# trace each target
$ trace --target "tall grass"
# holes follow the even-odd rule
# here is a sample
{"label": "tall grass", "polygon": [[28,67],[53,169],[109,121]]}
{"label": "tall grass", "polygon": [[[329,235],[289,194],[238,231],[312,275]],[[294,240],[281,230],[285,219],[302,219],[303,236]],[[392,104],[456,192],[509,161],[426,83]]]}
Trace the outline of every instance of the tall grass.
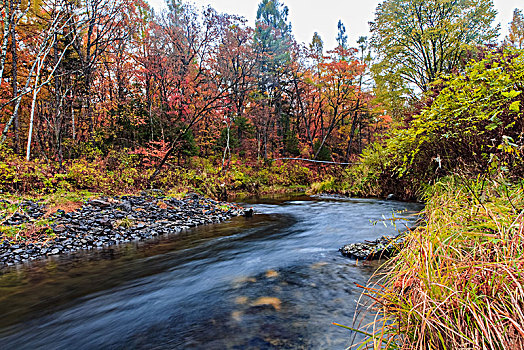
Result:
{"label": "tall grass", "polygon": [[381,269],[382,277],[380,284],[368,289],[366,294],[375,300],[377,319],[368,330],[372,335],[366,344],[361,344],[361,348],[441,349],[524,349],[524,196],[523,185],[509,185],[503,179],[467,181],[454,177],[443,180],[432,187],[427,194],[427,205],[424,212],[425,224],[407,234],[403,250]]}

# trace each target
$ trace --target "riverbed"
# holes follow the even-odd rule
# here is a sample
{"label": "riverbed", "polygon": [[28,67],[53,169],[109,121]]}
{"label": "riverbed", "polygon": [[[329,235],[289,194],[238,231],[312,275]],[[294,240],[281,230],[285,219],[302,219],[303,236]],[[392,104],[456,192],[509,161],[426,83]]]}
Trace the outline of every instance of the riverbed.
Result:
{"label": "riverbed", "polygon": [[332,322],[351,325],[361,290],[356,284],[365,284],[376,270],[378,263],[357,262],[341,256],[338,250],[343,244],[371,240],[386,234],[396,234],[392,223],[374,222],[393,216],[407,219],[395,222],[399,229],[414,224],[420,204],[368,199],[316,198],[301,196],[286,198],[252,200],[240,205],[253,206],[256,213],[252,218],[237,217],[224,223],[189,229],[179,234],[66,256],[60,256],[9,270],[0,276],[0,341],[3,349],[326,349],[344,349],[351,344],[353,335],[348,330],[333,326]]}

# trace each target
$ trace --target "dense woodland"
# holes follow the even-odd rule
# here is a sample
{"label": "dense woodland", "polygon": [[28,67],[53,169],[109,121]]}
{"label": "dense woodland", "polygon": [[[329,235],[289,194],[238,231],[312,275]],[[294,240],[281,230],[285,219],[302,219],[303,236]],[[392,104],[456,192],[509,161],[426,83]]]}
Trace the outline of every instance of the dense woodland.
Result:
{"label": "dense woodland", "polygon": [[309,46],[300,45],[293,38],[285,7],[274,1],[262,1],[258,12],[256,29],[248,27],[243,19],[233,15],[219,14],[211,8],[201,10],[174,0],[167,11],[157,14],[143,1],[67,1],[44,2],[4,1],[1,61],[3,143],[27,158],[44,158],[61,164],[67,159],[81,157],[89,147],[106,153],[110,149],[126,149],[154,163],[168,153],[178,157],[224,155],[229,158],[231,153],[254,160],[280,156],[302,156],[323,159],[347,160],[360,151],[387,120],[381,108],[373,104],[370,90],[365,88],[369,71],[366,66],[367,44],[364,39],[359,49],[348,48],[345,33],[341,32],[340,47],[330,52],[324,52],[321,38],[316,35]]}
{"label": "dense woodland", "polygon": [[[276,0],[262,0],[259,5],[255,28],[248,27],[244,18],[218,13],[211,7],[200,9],[178,0],[169,1],[167,10],[157,13],[142,0],[30,1],[2,1],[0,69],[2,144],[6,164],[34,161],[47,169],[46,177],[66,172],[76,160],[82,159],[113,169],[114,163],[133,162],[132,166],[148,170],[149,183],[164,169],[183,164],[190,168],[190,158],[210,159],[215,166],[227,169],[232,158],[248,164],[281,157],[296,157],[343,162],[355,162],[366,146],[383,141],[389,131],[407,127],[412,119],[439,88],[434,82],[444,74],[461,73],[471,59],[480,59],[495,48],[499,28],[493,26],[495,10],[491,1],[467,2],[387,0],[377,8],[375,21],[371,25],[372,37],[361,37],[354,47],[348,43],[345,25],[339,21],[338,48],[326,52],[321,37],[316,33],[308,45],[295,42],[286,5]],[[505,46],[522,46],[522,15],[517,9]],[[32,175],[23,180],[17,178],[28,166],[15,173],[4,170],[5,182],[31,182]],[[411,13],[411,17],[401,17],[398,13]]]}

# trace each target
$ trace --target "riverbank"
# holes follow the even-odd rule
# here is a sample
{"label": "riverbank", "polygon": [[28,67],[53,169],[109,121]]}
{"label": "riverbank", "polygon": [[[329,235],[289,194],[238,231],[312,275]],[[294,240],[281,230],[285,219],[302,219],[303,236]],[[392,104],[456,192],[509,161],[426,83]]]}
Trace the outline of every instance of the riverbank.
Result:
{"label": "riverbank", "polygon": [[381,268],[380,287],[365,290],[376,300],[377,320],[369,331],[376,344],[396,344],[401,348],[410,348],[416,340],[417,347],[434,349],[449,348],[524,349],[524,277],[520,272],[524,266],[524,188],[523,183],[512,185],[501,177],[470,180],[458,177],[450,177],[441,180],[426,191],[427,205],[423,212],[424,224],[404,235],[404,248]]}
{"label": "riverbank", "polygon": [[0,229],[2,233],[0,244],[0,268],[61,254],[67,254],[82,250],[88,250],[126,243],[132,241],[149,239],[157,236],[176,234],[191,227],[221,222],[235,216],[244,215],[244,209],[230,203],[217,201],[192,193],[180,198],[167,197],[160,191],[149,191],[137,196],[96,197],[85,199],[82,205],[77,202],[63,202],[62,209],[52,210],[42,201],[27,200],[18,202],[3,200],[0,204],[4,209]]}
{"label": "riverbank", "polygon": [[309,189],[313,183],[331,175],[337,176],[346,168],[320,165],[306,165],[295,162],[271,161],[267,160],[253,161],[234,159],[224,168],[220,158],[215,157],[205,158],[193,157],[186,160],[182,166],[170,163],[166,164],[158,176],[151,182],[151,178],[155,170],[155,164],[144,164],[144,160],[139,155],[127,154],[128,150],[114,151],[105,156],[95,156],[68,160],[61,164],[51,161],[36,160],[27,161],[18,155],[0,148],[0,194],[36,197],[48,196],[54,194],[63,194],[86,192],[110,196],[132,193],[136,193],[153,188],[162,190],[173,196],[190,192],[194,192],[220,200],[240,196],[251,196]]}

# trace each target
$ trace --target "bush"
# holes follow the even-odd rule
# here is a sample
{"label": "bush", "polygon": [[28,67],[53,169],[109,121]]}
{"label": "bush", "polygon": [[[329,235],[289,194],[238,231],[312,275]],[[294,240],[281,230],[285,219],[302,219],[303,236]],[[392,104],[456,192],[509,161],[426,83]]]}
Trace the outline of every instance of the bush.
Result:
{"label": "bush", "polygon": [[524,169],[522,159],[524,123],[523,111],[524,105],[524,87],[522,83],[524,76],[524,50],[507,49],[492,53],[482,60],[470,64],[462,75],[445,76],[435,84],[441,85],[442,89],[432,104],[412,121],[407,129],[397,130],[393,137],[388,140],[388,147],[399,163],[396,169],[399,175],[412,175],[426,179],[434,177],[435,172],[449,173],[457,168],[467,170],[471,173],[481,173],[487,169],[494,158],[505,164],[514,176],[521,177]]}
{"label": "bush", "polygon": [[481,60],[470,63],[462,74],[449,75],[436,82],[434,88],[430,93],[428,106],[412,118],[406,125],[393,128],[382,142],[371,144],[361,156],[361,164],[353,168],[345,178],[347,191],[359,194],[371,194],[383,196],[389,193],[396,193],[399,197],[407,199],[416,197],[422,187],[444,176],[459,172],[475,176],[495,168],[505,173],[511,179],[518,179],[524,177],[524,83],[524,51],[508,48],[501,51],[491,53]]}

